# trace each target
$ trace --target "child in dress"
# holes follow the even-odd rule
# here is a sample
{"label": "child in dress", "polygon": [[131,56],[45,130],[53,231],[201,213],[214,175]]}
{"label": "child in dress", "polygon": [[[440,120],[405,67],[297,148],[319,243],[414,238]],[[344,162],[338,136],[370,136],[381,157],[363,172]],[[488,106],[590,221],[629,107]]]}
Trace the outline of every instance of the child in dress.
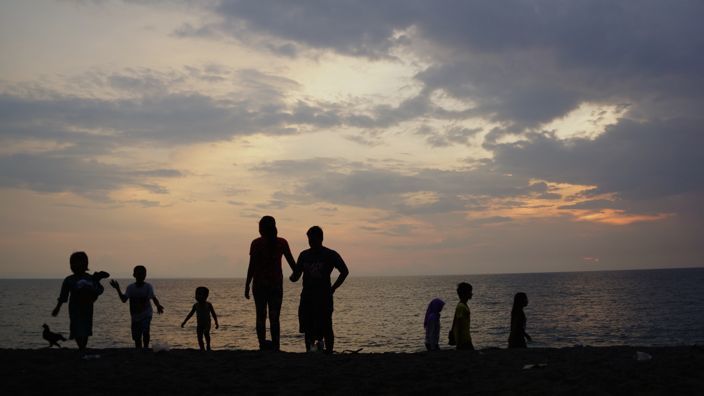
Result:
{"label": "child in dress", "polygon": [[441,299],[435,297],[429,304],[427,308],[424,321],[425,333],[425,346],[428,351],[439,350],[440,322],[440,314],[445,304]]}
{"label": "child in dress", "polygon": [[99,295],[103,293],[104,289],[100,282],[101,279],[109,277],[108,272],[100,271],[92,275],[88,274],[88,255],[84,252],[74,252],[70,257],[70,267],[73,274],[65,278],[63,282],[59,298],[56,306],[52,312],[52,316],[57,316],[63,303],[68,302],[69,306],[70,330],[70,339],[75,339],[78,348],[82,351],[86,349],[88,337],[92,335],[93,306]]}
{"label": "child in dress", "polygon": [[526,339],[532,341],[531,337],[525,332],[526,324],[526,317],[523,308],[528,305],[527,295],[523,292],[515,293],[511,317],[510,333],[508,341],[509,348],[527,348]]}
{"label": "child in dress", "polygon": [[200,286],[196,288],[195,297],[197,302],[193,305],[192,309],[180,326],[183,328],[189,319],[196,313],[197,321],[197,337],[199,345],[201,351],[205,350],[204,345],[204,337],[207,347],[207,351],[211,350],[210,340],[211,316],[215,323],[215,328],[218,329],[219,327],[217,316],[211,303],[207,301],[209,294],[209,288]]}
{"label": "child in dress", "polygon": [[115,279],[110,282],[111,286],[115,288],[121,301],[124,302],[130,301],[131,326],[131,333],[137,349],[148,348],[150,340],[150,325],[153,314],[152,306],[150,301],[153,301],[159,314],[163,313],[164,309],[155,295],[154,290],[151,284],[145,282],[147,272],[144,266],[139,265],[134,267],[133,274],[135,282],[127,286],[124,294],[122,293],[118,282]]}

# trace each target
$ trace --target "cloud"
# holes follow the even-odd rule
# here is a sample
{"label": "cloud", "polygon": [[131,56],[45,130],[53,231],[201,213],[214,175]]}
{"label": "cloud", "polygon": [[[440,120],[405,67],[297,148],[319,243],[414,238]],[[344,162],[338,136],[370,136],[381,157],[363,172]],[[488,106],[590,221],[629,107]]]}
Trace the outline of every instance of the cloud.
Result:
{"label": "cloud", "polygon": [[502,224],[508,222],[513,221],[513,219],[509,217],[503,216],[489,216],[491,217],[478,218],[470,220],[471,225],[472,224],[480,225],[495,224]]}
{"label": "cloud", "polygon": [[[55,193],[60,192],[71,192],[94,200],[109,201],[111,192],[120,188],[129,186],[141,188],[154,193],[165,194],[169,191],[158,184],[151,182],[147,183],[146,180],[180,177],[183,173],[174,169],[157,169],[135,170],[121,166],[103,163],[95,160],[43,155],[17,154],[9,156],[0,156],[0,186],[4,188],[23,188],[41,192]],[[148,201],[134,201],[145,206]]]}
{"label": "cloud", "polygon": [[547,190],[547,184],[534,183],[527,177],[510,176],[484,168],[451,171],[425,168],[413,171],[382,168],[369,163],[327,158],[316,158],[307,160],[285,160],[265,162],[251,169],[284,178],[295,185],[293,191],[279,198],[285,201],[306,204],[325,202],[332,204],[381,209],[408,215],[419,215],[486,210],[493,199],[507,200],[511,198],[529,197]]}
{"label": "cloud", "polygon": [[470,140],[478,135],[482,130],[482,128],[473,128],[451,127],[441,131],[437,131],[426,127],[422,127],[418,130],[418,134],[422,136],[426,136],[426,142],[433,147],[446,147],[457,144],[462,145],[470,145]]}
{"label": "cloud", "polygon": [[270,210],[281,210],[286,208],[289,204],[285,201],[277,199],[270,199],[268,202],[262,203],[256,205],[255,204],[256,208]]}
{"label": "cloud", "polygon": [[[629,104],[631,112],[641,118],[695,115],[704,103],[704,77],[699,71],[704,68],[704,29],[697,16],[704,12],[704,4],[689,2],[665,4],[658,0],[565,2],[557,0],[512,0],[501,2],[469,1],[414,2],[395,0],[381,2],[368,0],[346,1],[323,6],[315,2],[293,2],[281,0],[238,0],[234,1],[186,2],[189,12],[200,7],[206,15],[200,25],[189,22],[176,31],[177,35],[222,39],[228,37],[289,57],[306,55],[306,49],[374,59],[409,56],[413,59],[424,59],[428,67],[416,75],[416,81],[424,85],[424,92],[395,108],[380,106],[368,113],[339,111],[342,107],[324,106],[329,111],[300,108],[291,118],[301,117],[314,125],[349,125],[361,128],[387,127],[414,118],[426,116],[459,119],[476,117],[504,124],[516,132],[523,132],[564,116],[584,103]],[[463,112],[444,112],[428,103],[428,95],[439,90],[472,106]],[[113,76],[114,84],[129,88],[143,83],[158,89],[159,81],[135,81],[129,76]],[[429,144],[437,146],[452,144],[450,139],[428,138]]]}
{"label": "cloud", "polygon": [[674,195],[704,192],[704,175],[699,169],[704,156],[700,148],[704,142],[701,119],[676,119],[646,122],[623,119],[616,125],[608,127],[605,133],[593,140],[587,139],[562,140],[548,134],[531,133],[526,141],[493,146],[494,166],[501,171],[554,182],[597,186],[597,193],[615,193],[627,200],[642,200]]}
{"label": "cloud", "polygon": [[[109,155],[119,148],[149,145],[163,147],[230,139],[234,136],[258,133],[291,133],[283,124],[289,116],[281,102],[286,89],[295,89],[295,82],[253,70],[235,71],[225,67],[211,64],[203,66],[159,71],[147,68],[130,68],[110,73],[91,71],[67,78],[59,84],[43,83],[4,85],[0,90],[0,139],[8,147],[5,152],[12,152],[12,146],[21,147],[23,142],[34,141],[53,143],[53,157],[75,157],[85,161],[97,155]],[[222,94],[203,94],[194,88],[220,84],[225,80],[236,82],[249,100],[237,100]],[[7,157],[5,161],[21,157]]]}
{"label": "cloud", "polygon": [[[252,170],[283,178],[292,187],[276,199],[282,202],[307,205],[324,202],[331,204],[383,210],[391,214],[410,216],[432,216],[449,213],[472,214],[476,225],[502,222],[521,217],[559,217],[569,213],[571,219],[617,225],[665,220],[675,213],[691,212],[693,201],[669,198],[689,195],[701,196],[704,182],[696,164],[702,161],[696,145],[688,145],[698,139],[698,129],[672,128],[678,123],[652,124],[628,123],[624,121],[593,140],[583,139],[562,140],[548,134],[529,134],[529,140],[494,146],[495,157],[471,168],[454,170],[414,168],[397,163],[392,169],[382,162],[355,162],[329,158],[271,161],[256,166]],[[674,133],[684,134],[672,139],[666,138]],[[680,157],[670,156],[672,152],[682,153]]]}
{"label": "cloud", "polygon": [[159,201],[149,200],[130,200],[124,202],[127,203],[139,205],[144,208],[148,208],[159,207],[162,205]]}
{"label": "cloud", "polygon": [[59,97],[33,100],[26,98],[5,95],[0,98],[0,106],[12,110],[0,115],[2,126],[0,136],[50,138],[65,139],[73,141],[81,135],[97,135],[107,144],[133,144],[141,142],[172,145],[225,140],[237,135],[247,135],[255,133],[288,133],[283,124],[291,116],[275,105],[271,109],[251,108],[247,102],[233,103],[194,93],[190,94],[168,94],[164,96],[114,100],[79,97]]}
{"label": "cloud", "polygon": [[154,177],[161,178],[180,177],[184,175],[181,171],[174,169],[167,169],[155,169],[135,171],[131,172],[133,174],[137,176]]}
{"label": "cloud", "polygon": [[250,168],[252,171],[263,172],[275,174],[288,177],[292,176],[302,178],[307,178],[331,172],[341,172],[350,167],[365,167],[364,163],[360,162],[355,162],[337,158],[321,157],[299,160],[284,160],[266,161]]}
{"label": "cloud", "polygon": [[235,34],[243,30],[255,30],[268,35],[285,39],[312,47],[329,49],[348,54],[375,57],[387,55],[388,50],[394,45],[394,34],[396,26],[406,26],[408,20],[404,8],[395,2],[376,3],[372,8],[370,2],[360,1],[337,2],[334,6],[323,6],[313,3],[298,3],[283,1],[221,1],[212,10],[222,18],[222,22],[212,27],[230,34]]}
{"label": "cloud", "polygon": [[574,204],[568,205],[564,205],[557,208],[559,209],[572,210],[576,209],[581,210],[587,210],[610,209],[618,209],[622,207],[616,201],[601,199],[596,200],[592,200],[584,201]]}
{"label": "cloud", "polygon": [[[237,71],[215,65],[201,67],[185,67],[181,70],[161,72],[150,69],[129,69],[116,73],[91,72],[70,78],[74,86],[62,91],[34,84],[0,87],[0,139],[15,142],[30,139],[47,140],[97,154],[109,152],[116,147],[137,145],[174,146],[228,140],[234,137],[257,134],[284,135],[344,126],[361,129],[358,134],[348,134],[349,139],[364,144],[378,144],[382,129],[430,114],[445,118],[466,118],[461,112],[448,112],[431,105],[425,93],[409,99],[397,106],[371,105],[363,97],[351,102],[335,103],[311,100],[289,101],[289,95],[301,88],[298,83],[290,79],[249,69]],[[458,143],[472,134],[471,130],[446,131],[442,139]],[[232,88],[222,91],[222,80],[231,81]]]}
{"label": "cloud", "polygon": [[[172,145],[225,140],[237,136],[258,133],[280,134],[296,131],[286,126],[298,122],[317,122],[313,119],[305,119],[304,110],[288,108],[284,100],[289,91],[297,89],[298,84],[292,80],[249,69],[235,71],[215,64],[197,68],[185,66],[182,70],[161,72],[150,69],[129,69],[116,73],[89,72],[69,79],[73,85],[60,91],[49,87],[30,85],[7,86],[0,90],[0,137],[51,139],[71,141],[87,138],[107,144],[126,145],[145,142]],[[223,80],[230,80],[234,87],[223,93],[204,93],[211,84],[216,90]],[[330,125],[321,121],[320,125]]]}
{"label": "cloud", "polygon": [[[97,164],[96,172],[102,171],[105,157],[113,156],[119,151],[132,148],[170,148],[199,143],[228,140],[234,137],[256,134],[280,135],[340,126],[379,125],[387,126],[420,116],[428,101],[424,98],[409,100],[396,107],[374,105],[363,123],[355,105],[302,101],[287,101],[288,94],[300,88],[298,83],[286,78],[248,69],[235,71],[215,64],[161,72],[142,68],[113,73],[90,72],[70,79],[71,88],[61,92],[35,84],[0,87],[0,140],[5,144],[3,161],[9,169],[35,169],[35,173],[6,172],[5,183],[38,190],[87,192],[89,188],[65,177],[50,179],[38,176],[37,164],[71,168],[82,174],[91,173],[80,169]],[[85,178],[94,182],[93,188],[104,193],[114,187],[137,182],[123,182],[116,177],[108,177],[103,185],[96,176]],[[363,130],[357,135],[347,134],[348,139],[367,144],[379,144],[381,132]],[[222,80],[233,80],[236,88],[215,93],[201,93],[194,88],[204,89],[202,84],[220,86]],[[153,169],[149,174],[137,169],[133,177],[170,177],[183,176],[170,169]],[[156,194],[167,193],[159,184],[143,182],[140,187]],[[27,142],[45,146],[42,159],[37,153],[26,151]],[[34,154],[32,167],[27,162],[28,154]]]}
{"label": "cloud", "polygon": [[[699,71],[704,69],[704,29],[697,16],[704,12],[704,5],[696,2],[663,3],[657,0],[566,2],[553,0],[489,2],[481,1],[443,2],[373,1],[336,2],[334,6],[322,6],[315,2],[242,0],[219,2],[205,7],[221,20],[207,28],[237,38],[245,31],[248,37],[258,34],[275,42],[282,41],[289,46],[301,46],[353,56],[374,58],[395,56],[404,51],[432,60],[430,66],[416,77],[430,92],[440,89],[459,99],[473,103],[475,116],[515,125],[518,129],[531,128],[558,118],[586,102],[619,103],[625,100],[636,103],[634,110],[646,115],[654,110],[691,113],[700,108],[704,90],[704,78]],[[415,110],[421,113],[428,110],[416,103]],[[658,100],[666,94],[669,98],[667,105]]]}

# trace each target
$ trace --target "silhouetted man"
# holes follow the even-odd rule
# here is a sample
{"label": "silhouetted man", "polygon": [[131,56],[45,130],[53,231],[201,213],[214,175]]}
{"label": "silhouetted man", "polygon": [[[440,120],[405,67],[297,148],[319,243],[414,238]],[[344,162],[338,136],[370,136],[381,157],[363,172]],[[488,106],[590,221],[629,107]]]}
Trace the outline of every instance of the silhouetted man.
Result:
{"label": "silhouetted man", "polygon": [[[295,283],[303,274],[303,286],[299,308],[299,320],[301,331],[305,333],[306,351],[311,350],[316,342],[318,349],[322,349],[322,340],[325,340],[325,353],[333,353],[334,337],[332,322],[333,304],[333,295],[335,291],[345,280],[349,273],[348,268],[338,253],[322,245],[323,239],[323,230],[317,226],[313,226],[307,232],[310,248],[304,251],[299,255],[294,272],[289,279]],[[334,268],[340,273],[335,283],[331,285],[331,274]]]}

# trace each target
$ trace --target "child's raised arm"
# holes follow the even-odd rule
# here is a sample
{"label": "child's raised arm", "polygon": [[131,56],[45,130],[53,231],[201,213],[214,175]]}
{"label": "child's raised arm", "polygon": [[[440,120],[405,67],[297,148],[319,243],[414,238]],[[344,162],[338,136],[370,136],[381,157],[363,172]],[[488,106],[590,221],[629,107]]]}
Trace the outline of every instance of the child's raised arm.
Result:
{"label": "child's raised arm", "polygon": [[[216,329],[220,328],[219,327],[217,316],[212,305],[212,304],[209,303],[209,310],[214,320]],[[195,307],[194,308],[195,310]]]}
{"label": "child's raised arm", "polygon": [[120,299],[123,303],[127,301],[128,299],[128,297],[122,293],[119,283],[115,280],[114,279],[110,281],[110,285],[114,288],[115,288],[117,292]]}
{"label": "child's raised arm", "polygon": [[196,305],[194,305],[192,309],[186,317],[182,323],[181,326],[183,328],[189,319],[192,317],[196,310]]}

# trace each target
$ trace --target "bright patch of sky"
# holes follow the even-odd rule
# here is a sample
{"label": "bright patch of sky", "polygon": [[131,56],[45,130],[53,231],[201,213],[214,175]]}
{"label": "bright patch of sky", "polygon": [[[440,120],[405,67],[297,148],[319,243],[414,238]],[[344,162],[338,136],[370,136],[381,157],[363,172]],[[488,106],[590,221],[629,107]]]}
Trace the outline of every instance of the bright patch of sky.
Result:
{"label": "bright patch of sky", "polygon": [[549,131],[554,131],[555,135],[561,139],[580,138],[595,139],[604,132],[608,126],[616,124],[621,117],[624,116],[627,110],[627,106],[619,105],[601,105],[593,103],[582,103],[579,107],[562,117],[541,126],[542,129]]}

